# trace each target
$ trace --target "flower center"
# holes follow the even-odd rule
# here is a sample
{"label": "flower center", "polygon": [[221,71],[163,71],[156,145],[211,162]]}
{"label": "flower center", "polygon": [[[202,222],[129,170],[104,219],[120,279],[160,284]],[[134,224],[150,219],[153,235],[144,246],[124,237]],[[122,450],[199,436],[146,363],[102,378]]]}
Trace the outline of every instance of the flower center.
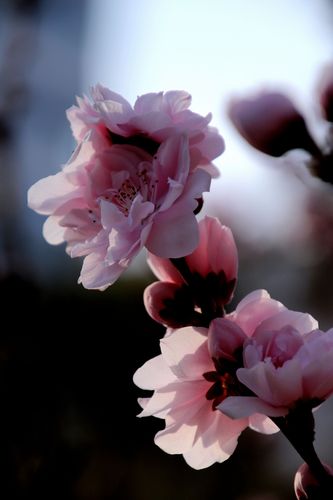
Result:
{"label": "flower center", "polygon": [[144,133],[140,133],[127,137],[122,136],[114,133],[108,129],[108,134],[113,144],[125,145],[129,145],[137,147],[145,151],[152,156],[155,155],[160,145],[160,143],[149,137]]}
{"label": "flower center", "polygon": [[152,168],[152,163],[145,161],[138,164],[135,174],[124,173],[125,180],[116,182],[114,183],[114,187],[108,191],[109,196],[105,198],[110,199],[126,217],[128,216],[133,202],[139,194],[142,202],[149,201],[155,204],[156,200],[156,190],[158,182]]}
{"label": "flower center", "polygon": [[212,385],[206,394],[206,399],[210,401],[212,400],[212,409],[216,410],[218,405],[226,398],[229,396],[235,396],[240,394],[239,387],[240,384],[237,379],[236,376],[229,373],[222,375],[215,371],[203,373],[203,376],[207,381],[212,382]]}
{"label": "flower center", "polygon": [[138,186],[137,187],[131,179],[126,179],[121,186],[112,197],[112,201],[127,217],[129,212],[131,205],[135,197],[139,191]]}
{"label": "flower center", "polygon": [[206,399],[212,402],[212,409],[216,410],[218,405],[225,399],[230,396],[248,396],[253,394],[250,390],[239,381],[236,374],[237,369],[243,366],[242,356],[242,348],[235,350],[234,354],[235,360],[233,361],[223,358],[212,358],[215,367],[215,371],[206,372],[202,376],[208,381],[213,383],[206,394]]}

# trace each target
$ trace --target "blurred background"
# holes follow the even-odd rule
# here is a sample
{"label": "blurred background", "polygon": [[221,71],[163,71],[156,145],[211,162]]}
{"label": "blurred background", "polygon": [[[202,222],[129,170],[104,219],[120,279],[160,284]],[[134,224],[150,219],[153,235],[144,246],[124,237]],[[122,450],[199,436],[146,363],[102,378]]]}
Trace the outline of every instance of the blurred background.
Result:
{"label": "blurred background", "polygon": [[[137,419],[139,389],[132,384],[132,373],[159,350],[158,341],[164,330],[146,315],[142,302],[142,290],[154,279],[142,256],[115,285],[103,293],[85,290],[76,284],[81,262],[67,257],[63,247],[51,247],[42,239],[42,218],[26,207],[26,190],[40,178],[56,172],[70,155],[75,145],[64,113],[78,95],[89,92],[89,86],[99,82],[113,89],[133,103],[137,95],[152,91],[184,88],[193,95],[192,109],[203,114],[213,111],[213,125],[218,127],[226,142],[226,152],[216,161],[222,175],[205,199],[205,212],[217,216],[232,228],[240,253],[239,283],[233,305],[252,290],[263,287],[290,308],[308,312],[318,319],[323,330],[333,326],[333,210],[330,190],[321,197],[320,186],[315,192],[289,171],[286,162],[275,160],[254,150],[238,135],[225,113],[229,100],[265,88],[286,92],[306,117],[310,130],[320,144],[326,137],[320,116],[316,91],[320,69],[333,59],[333,2],[326,0],[251,0],[205,0],[0,0],[0,280],[2,323],[0,338],[0,496],[3,500],[16,498],[97,500],[108,499],[159,500],[170,499],[283,500],[293,498],[292,480],[301,461],[282,436],[260,436],[249,430],[242,435],[237,450],[227,462],[202,471],[191,470],[179,456],[168,456],[153,444],[153,437],[163,423],[153,418]],[[332,402],[326,402],[316,413],[317,428],[316,447],[321,458],[333,466]]]}

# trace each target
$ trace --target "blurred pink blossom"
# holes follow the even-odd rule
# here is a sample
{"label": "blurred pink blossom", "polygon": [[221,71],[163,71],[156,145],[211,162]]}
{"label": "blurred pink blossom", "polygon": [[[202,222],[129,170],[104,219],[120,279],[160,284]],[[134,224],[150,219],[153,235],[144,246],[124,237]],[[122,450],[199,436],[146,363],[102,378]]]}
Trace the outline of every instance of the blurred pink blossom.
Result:
{"label": "blurred pink blossom", "polygon": [[144,293],[144,300],[147,311],[155,320],[174,328],[190,325],[201,325],[202,315],[197,310],[203,303],[207,306],[207,300],[211,301],[210,308],[219,311],[231,300],[236,282],[238,263],[237,249],[230,229],[220,223],[218,219],[208,216],[199,222],[199,244],[193,252],[185,257],[185,261],[187,276],[182,275],[168,259],[164,259],[152,254],[148,255],[148,262],[154,273],[162,281],[153,283],[147,287]]}
{"label": "blurred pink blossom", "polygon": [[[302,182],[297,187],[295,199],[301,208],[296,212],[298,221],[297,227],[288,235],[289,243],[296,244],[302,253],[316,261],[326,258],[331,258],[333,246],[332,241],[332,211],[333,197],[332,193],[333,175],[333,64],[329,63],[319,73],[314,91],[314,102],[317,102],[316,113],[311,109],[307,116],[295,101],[285,93],[264,88],[250,95],[231,99],[228,108],[228,114],[232,123],[245,141],[257,150],[273,158],[266,163],[290,172]],[[311,124],[307,118],[314,114]]]}
{"label": "blurred pink blossom", "polygon": [[[189,465],[197,470],[225,460],[232,454],[237,444],[238,435],[248,426],[254,430],[264,433],[272,433],[278,430],[270,419],[256,411],[249,416],[234,420],[217,410],[218,405],[227,397],[247,389],[237,379],[235,374],[239,364],[237,352],[238,344],[242,345],[245,336],[251,336],[257,326],[279,311],[285,309],[280,303],[270,298],[267,292],[259,290],[249,295],[240,303],[235,311],[226,317],[213,320],[209,328],[184,327],[166,335],[160,342],[161,354],[145,363],[134,375],[134,382],[143,389],[154,390],[152,398],[143,398],[138,401],[143,409],[139,416],[154,416],[165,420],[165,429],[156,434],[155,443],[166,452],[172,454],[182,454]],[[229,336],[224,355],[217,351],[214,339],[226,321],[241,331],[241,338]]]}
{"label": "blurred pink blossom", "polygon": [[193,251],[198,243],[198,233],[197,222],[194,214],[201,202],[202,193],[209,190],[211,177],[218,174],[211,161],[223,152],[224,144],[216,129],[208,126],[212,115],[203,117],[190,111],[191,96],[185,92],[179,91],[143,95],[137,99],[133,109],[125,99],[101,85],[92,88],[92,102],[86,97],[78,98],[78,105],[69,109],[68,115],[74,135],[78,144],[73,156],[58,174],[42,179],[29,189],[28,205],[39,213],[49,216],[44,226],[44,236],[49,243],[55,244],[67,242],[67,251],[72,257],[85,256],[79,281],[87,288],[103,290],[116,280],[143,246],[161,257],[181,257]]}
{"label": "blurred pink blossom", "polygon": [[[246,141],[257,150],[274,157],[280,157],[288,154],[286,165],[294,169],[295,174],[311,185],[311,174],[329,184],[333,184],[333,171],[332,167],[333,149],[333,64],[329,64],[322,71],[319,77],[316,91],[320,112],[320,121],[325,122],[326,137],[319,146],[309,130],[305,118],[290,98],[283,93],[264,90],[248,98],[233,98],[229,105],[229,116],[233,124]],[[307,155],[307,160],[302,156],[289,154],[299,149],[305,151]]]}

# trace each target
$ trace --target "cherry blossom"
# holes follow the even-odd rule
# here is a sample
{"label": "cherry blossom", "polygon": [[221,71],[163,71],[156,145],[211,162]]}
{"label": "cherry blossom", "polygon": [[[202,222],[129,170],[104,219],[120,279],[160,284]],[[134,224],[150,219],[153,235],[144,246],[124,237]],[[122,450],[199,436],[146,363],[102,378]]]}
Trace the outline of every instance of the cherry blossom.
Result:
{"label": "cherry blossom", "polygon": [[162,257],[181,257],[193,251],[198,244],[198,230],[195,213],[202,202],[202,193],[209,190],[211,177],[218,174],[211,161],[224,151],[224,143],[216,130],[208,125],[212,115],[203,117],[188,110],[191,100],[189,93],[177,91],[144,95],[138,98],[133,108],[118,94],[99,85],[92,89],[92,102],[86,97],[78,100],[78,105],[71,108],[67,113],[78,144],[72,157],[59,173],[42,179],[30,188],[28,195],[28,205],[39,213],[49,216],[44,225],[44,236],[50,244],[67,243],[67,251],[71,257],[85,256],[79,281],[87,288],[104,289],[118,279],[142,247],[146,246],[151,252]]}
{"label": "cherry blossom", "polygon": [[[167,333],[160,342],[161,354],[145,363],[134,375],[134,382],[143,389],[154,390],[152,398],[143,398],[138,401],[143,409],[139,416],[154,416],[165,420],[165,429],[156,434],[155,443],[167,453],[182,454],[189,465],[197,469],[205,468],[216,462],[222,462],[232,454],[237,444],[238,435],[247,427],[262,433],[272,433],[278,430],[275,424],[259,411],[253,411],[251,415],[233,420],[219,410],[220,403],[235,394],[242,394],[243,399],[252,393],[236,378],[236,371],[239,366],[238,347],[243,345],[244,338],[252,335],[257,326],[276,313],[285,309],[281,303],[270,298],[269,293],[259,289],[242,300],[235,311],[224,318],[215,318],[208,328],[200,327],[184,327]],[[224,352],[219,351],[216,342],[222,330],[225,334]],[[236,327],[241,335],[234,335]],[[231,323],[233,330],[227,330]]]}

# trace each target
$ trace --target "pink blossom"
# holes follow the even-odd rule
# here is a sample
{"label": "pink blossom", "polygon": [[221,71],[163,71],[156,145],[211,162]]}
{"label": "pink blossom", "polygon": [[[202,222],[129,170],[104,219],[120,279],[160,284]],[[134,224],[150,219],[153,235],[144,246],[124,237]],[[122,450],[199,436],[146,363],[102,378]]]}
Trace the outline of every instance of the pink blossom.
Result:
{"label": "pink blossom", "polygon": [[205,217],[199,224],[199,244],[195,250],[184,258],[184,263],[185,268],[182,273],[168,260],[149,253],[148,262],[154,273],[161,281],[152,284],[145,289],[144,300],[147,311],[155,320],[174,328],[189,325],[198,325],[203,326],[202,314],[197,311],[204,305],[215,311],[218,316],[223,310],[223,306],[231,300],[236,282],[238,262],[237,249],[230,229],[220,223],[218,219],[211,217]]}
{"label": "pink blossom", "polygon": [[[156,434],[155,443],[166,452],[172,454],[182,454],[189,465],[196,469],[201,469],[225,460],[232,454],[237,444],[238,435],[248,426],[258,432],[267,433],[277,432],[277,428],[270,419],[255,411],[248,417],[233,420],[216,409],[223,399],[244,389],[237,379],[235,373],[238,366],[237,348],[244,340],[243,336],[250,336],[256,327],[262,323],[265,319],[283,308],[282,304],[271,299],[266,291],[258,291],[247,296],[233,313],[224,318],[215,318],[209,328],[184,327],[174,331],[160,340],[161,354],[145,363],[134,375],[134,382],[141,388],[155,391],[153,397],[138,400],[143,409],[139,416],[154,416],[165,420],[165,429]],[[238,327],[238,334],[242,327],[242,332],[235,342],[230,334],[226,343],[226,360],[218,359],[221,354],[216,351],[214,339],[224,322]]]}
{"label": "pink blossom", "polygon": [[252,396],[244,398],[236,396],[225,399],[218,408],[222,411],[233,418],[242,418],[256,411],[273,417],[285,415],[301,401],[307,402],[312,408],[317,406],[331,395],[333,391],[333,328],[325,333],[317,329],[318,324],[310,315],[284,309],[263,321],[255,330],[250,338],[245,340],[242,351],[242,358],[243,366],[238,369],[236,373],[238,380],[252,392]]}
{"label": "pink blossom", "polygon": [[73,257],[85,256],[79,281],[87,288],[102,290],[114,282],[127,267],[143,246],[161,257],[180,257],[192,252],[198,243],[198,229],[194,213],[203,192],[209,190],[211,178],[217,172],[211,161],[224,151],[223,141],[214,128],[208,126],[211,115],[203,117],[188,110],[191,99],[187,92],[177,91],[144,95],[138,98],[133,108],[118,94],[99,85],[92,89],[92,102],[86,97],[78,100],[78,104],[67,112],[78,145],[72,157],[59,173],[41,180],[31,187],[28,194],[28,205],[39,213],[49,216],[44,225],[44,236],[49,243],[55,244],[67,242],[67,252]]}

